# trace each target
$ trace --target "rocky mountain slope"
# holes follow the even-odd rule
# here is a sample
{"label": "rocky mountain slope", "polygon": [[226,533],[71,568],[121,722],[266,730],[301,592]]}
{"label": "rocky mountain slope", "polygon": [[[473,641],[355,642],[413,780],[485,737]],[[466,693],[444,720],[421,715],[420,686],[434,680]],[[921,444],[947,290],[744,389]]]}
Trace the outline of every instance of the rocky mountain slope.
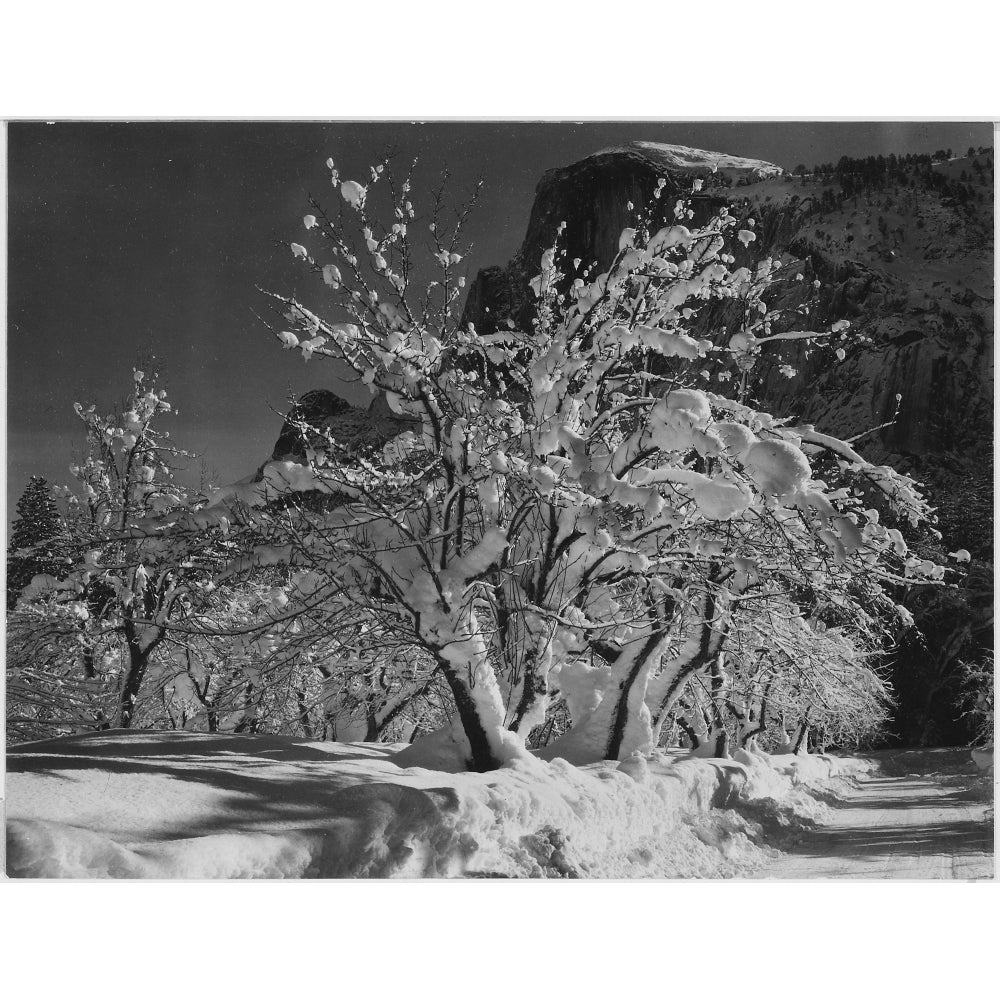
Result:
{"label": "rocky mountain slope", "polygon": [[898,392],[902,397],[897,418],[867,444],[902,464],[922,469],[930,456],[955,457],[988,454],[992,451],[993,335],[993,237],[992,170],[975,172],[966,160],[915,165],[894,175],[887,172],[858,188],[849,164],[840,176],[804,178],[778,186],[772,181],[746,188],[740,206],[759,217],[764,244],[770,252],[789,252],[805,260],[824,285],[819,307],[823,319],[848,318],[872,343],[863,350],[850,350],[844,363],[832,366],[794,359],[800,375],[782,385],[772,378],[767,389],[771,397],[842,434],[858,434],[892,419]]}

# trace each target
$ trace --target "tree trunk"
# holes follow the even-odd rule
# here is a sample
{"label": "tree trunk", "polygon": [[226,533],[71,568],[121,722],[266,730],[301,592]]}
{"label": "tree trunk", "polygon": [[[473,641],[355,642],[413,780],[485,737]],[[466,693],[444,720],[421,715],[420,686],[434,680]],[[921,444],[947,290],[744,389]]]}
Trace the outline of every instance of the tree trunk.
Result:
{"label": "tree trunk", "polygon": [[364,740],[366,742],[377,742],[379,737],[379,727],[377,713],[370,709],[366,714],[366,730]]}
{"label": "tree trunk", "polygon": [[129,641],[127,645],[129,660],[125,680],[119,697],[117,727],[126,729],[131,728],[134,720],[137,699],[148,663],[149,652],[141,649],[137,643]]}
{"label": "tree trunk", "polygon": [[[619,689],[612,716],[607,748],[606,759],[617,760],[625,746],[627,730],[639,721],[637,717],[645,707],[646,682],[655,663],[659,660],[665,640],[664,634],[658,630],[649,635],[632,656],[627,672],[619,684]],[[647,711],[646,729],[650,729],[648,742],[652,742],[652,734]],[[643,681],[640,688],[635,689],[641,677]],[[629,654],[622,654],[628,662]],[[629,746],[629,752],[638,748]]]}
{"label": "tree trunk", "polygon": [[552,629],[533,622],[534,628],[529,629],[530,638],[526,645],[523,661],[520,665],[523,677],[519,696],[508,726],[511,731],[527,736],[531,730],[544,722],[550,695],[549,675],[552,664]]}
{"label": "tree trunk", "polygon": [[498,769],[503,763],[487,730],[488,723],[481,718],[480,707],[472,694],[468,681],[460,675],[454,664],[439,655],[438,662],[451,690],[465,735],[470,747],[471,757],[469,761],[470,769],[477,772],[485,772]]}
{"label": "tree trunk", "polygon": [[720,654],[713,659],[710,674],[711,679],[710,684],[712,723],[712,728],[717,732],[725,732],[726,721],[723,711],[723,693],[725,681],[722,664],[724,654]]}
{"label": "tree trunk", "polygon": [[557,756],[576,764],[622,759],[634,752],[646,753],[652,749],[654,742],[649,712],[645,700],[649,675],[659,662],[666,639],[665,631],[657,629],[641,639],[630,642],[623,647],[603,647],[600,655],[612,665],[613,673],[611,682],[597,706],[581,720],[576,720],[570,729],[547,747],[547,760]]}
{"label": "tree trunk", "polygon": [[757,724],[755,728],[747,730],[741,734],[740,743],[743,748],[747,747],[750,741],[759,735],[763,735],[766,732],[768,724],[768,698],[773,682],[773,678],[768,680],[767,684],[762,695],[757,716]]}
{"label": "tree trunk", "polygon": [[809,711],[807,710],[804,716],[792,750],[793,755],[799,752],[807,738],[809,730]]}
{"label": "tree trunk", "polygon": [[208,694],[211,683],[211,677],[206,674],[203,684],[199,685],[198,680],[194,673],[190,647],[186,650],[187,672],[199,701],[206,712],[208,733],[217,733],[219,720],[217,708]]}
{"label": "tree trunk", "polygon": [[311,740],[313,739],[313,730],[306,699],[305,692],[300,688],[296,688],[296,698],[300,722],[305,738]]}
{"label": "tree trunk", "polygon": [[701,618],[693,633],[688,636],[677,656],[664,664],[659,675],[650,682],[647,699],[653,722],[654,740],[658,741],[663,722],[690,678],[712,662],[719,654],[727,633],[721,628],[716,627],[717,598],[711,590],[706,590],[703,596]]}
{"label": "tree trunk", "polygon": [[234,728],[234,733],[240,733],[249,732],[252,734],[256,733],[257,727],[256,708],[253,703],[253,698],[254,686],[252,682],[247,682],[244,687],[244,711],[243,716],[240,721]]}
{"label": "tree trunk", "polygon": [[137,699],[152,652],[162,639],[165,633],[162,629],[157,630],[152,639],[144,645],[137,634],[134,623],[127,619],[122,627],[129,659],[129,663],[119,700],[117,715],[117,723],[120,728],[131,728],[135,715]]}
{"label": "tree trunk", "polygon": [[691,749],[699,749],[701,741],[697,733],[684,716],[678,716],[676,720],[679,727],[687,736],[691,745]]}
{"label": "tree trunk", "polygon": [[451,691],[469,750],[466,764],[472,771],[483,772],[497,769],[508,759],[520,752],[526,754],[523,741],[507,730],[504,724],[504,703],[489,653],[487,635],[480,627],[474,610],[471,606],[456,614],[444,630],[437,621],[425,634],[423,622],[418,622],[417,630],[425,649],[431,652]]}

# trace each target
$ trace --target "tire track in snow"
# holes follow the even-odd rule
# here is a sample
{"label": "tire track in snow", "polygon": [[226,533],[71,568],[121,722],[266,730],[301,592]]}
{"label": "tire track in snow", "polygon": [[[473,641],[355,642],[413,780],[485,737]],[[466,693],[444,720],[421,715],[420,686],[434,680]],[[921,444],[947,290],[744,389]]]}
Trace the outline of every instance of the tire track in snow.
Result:
{"label": "tire track in snow", "polygon": [[[826,825],[808,833],[757,873],[755,878],[804,880],[809,879],[986,879],[994,877],[994,852],[992,780],[982,777],[968,757],[968,751],[928,751],[920,757],[910,754],[886,755],[881,772],[860,778],[843,801],[831,804],[833,819]],[[898,773],[919,763],[936,769],[927,773]]]}

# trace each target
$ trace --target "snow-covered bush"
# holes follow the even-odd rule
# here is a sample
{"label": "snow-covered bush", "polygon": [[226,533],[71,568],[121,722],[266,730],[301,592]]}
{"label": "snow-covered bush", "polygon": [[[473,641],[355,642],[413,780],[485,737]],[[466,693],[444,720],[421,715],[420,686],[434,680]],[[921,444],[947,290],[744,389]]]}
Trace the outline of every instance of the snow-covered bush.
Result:
{"label": "snow-covered bush", "polygon": [[[888,637],[883,622],[897,612],[887,587],[941,578],[939,566],[910,558],[901,532],[881,525],[881,511],[915,524],[930,514],[912,480],[865,461],[849,444],[764,411],[753,400],[755,361],[771,340],[817,340],[832,332],[789,328],[789,317],[767,312],[768,290],[783,277],[779,261],[735,268],[735,219],[725,212],[692,230],[681,202],[675,224],[656,227],[641,219],[624,234],[608,271],[566,266],[557,245],[543,255],[532,289],[538,302],[533,327],[486,335],[459,323],[463,211],[447,224],[439,199],[431,216],[418,215],[408,181],[396,188],[383,164],[373,169],[367,186],[343,181],[331,162],[331,178],[344,200],[339,210],[306,216],[307,245],[289,249],[321,282],[319,302],[275,295],[283,321],[272,330],[281,346],[343,365],[411,425],[377,460],[355,458],[329,433],[314,429],[309,467],[272,462],[249,502],[270,554],[311,567],[322,591],[426,653],[450,687],[457,723],[437,741],[482,771],[525,753],[525,739],[559,700],[574,724],[545,751],[575,761],[621,758],[653,747],[687,686],[725,655],[738,656],[731,637],[750,620],[765,634],[774,615],[787,617],[781,654],[821,688],[814,674],[828,668],[808,655],[820,629],[833,630],[858,663]],[[307,489],[337,496],[328,509],[267,517],[268,500]],[[739,305],[739,329],[699,330],[699,310],[717,300]],[[416,256],[427,237],[434,276]],[[375,208],[384,189],[389,217],[381,224]]]}

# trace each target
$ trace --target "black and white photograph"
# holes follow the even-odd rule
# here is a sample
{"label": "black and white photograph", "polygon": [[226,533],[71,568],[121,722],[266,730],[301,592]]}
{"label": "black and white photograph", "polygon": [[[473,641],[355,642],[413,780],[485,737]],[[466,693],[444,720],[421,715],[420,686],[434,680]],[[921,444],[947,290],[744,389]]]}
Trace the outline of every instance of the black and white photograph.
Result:
{"label": "black and white photograph", "polygon": [[408,119],[106,120],[23,118],[6,122],[5,876],[12,881],[188,880],[985,881],[994,879],[994,124],[987,119]]}

